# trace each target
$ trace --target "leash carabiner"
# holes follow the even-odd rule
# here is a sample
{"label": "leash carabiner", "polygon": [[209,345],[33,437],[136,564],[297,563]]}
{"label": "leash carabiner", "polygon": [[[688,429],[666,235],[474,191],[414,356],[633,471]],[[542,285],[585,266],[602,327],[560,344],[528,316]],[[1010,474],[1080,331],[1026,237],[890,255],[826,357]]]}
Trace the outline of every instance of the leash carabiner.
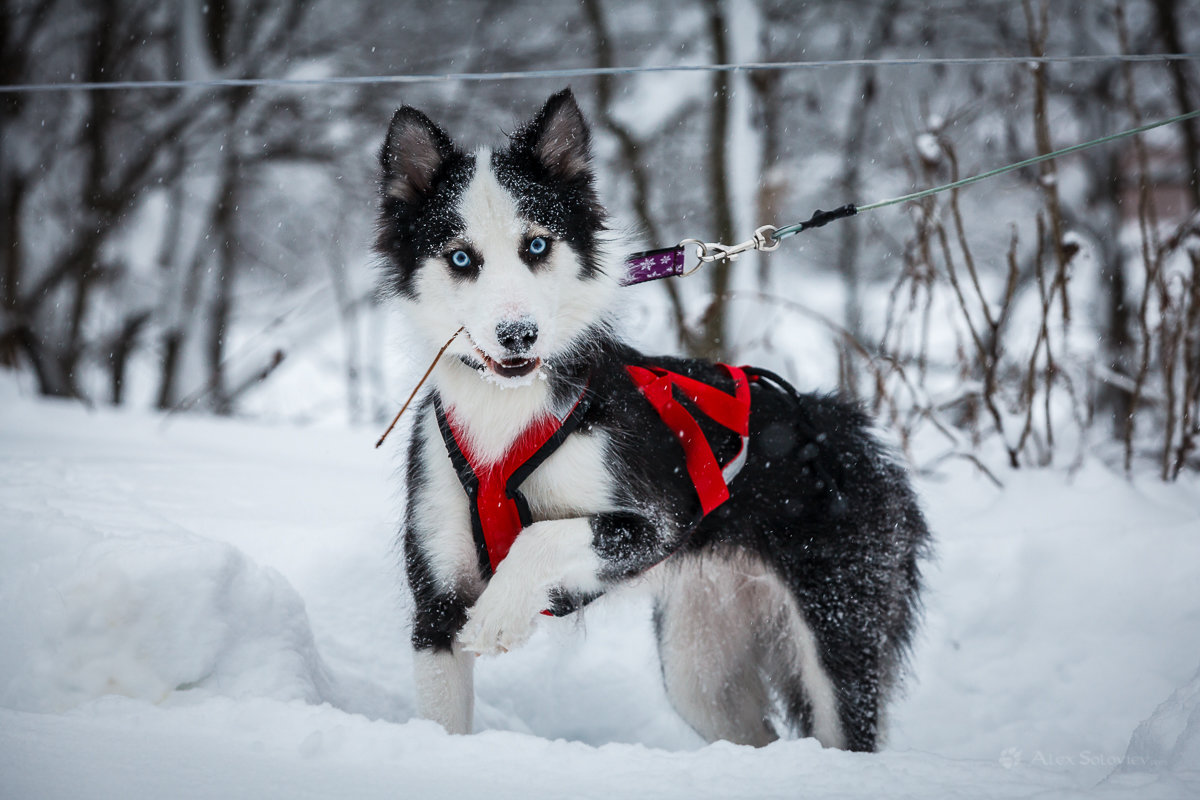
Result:
{"label": "leash carabiner", "polygon": [[695,245],[695,254],[698,260],[695,266],[682,273],[681,277],[685,277],[696,271],[704,264],[721,260],[736,261],[740,255],[748,251],[771,252],[779,248],[781,241],[775,236],[776,226],[764,225],[755,230],[753,237],[741,243],[730,245],[719,243],[708,243],[692,238],[683,239],[678,246]]}

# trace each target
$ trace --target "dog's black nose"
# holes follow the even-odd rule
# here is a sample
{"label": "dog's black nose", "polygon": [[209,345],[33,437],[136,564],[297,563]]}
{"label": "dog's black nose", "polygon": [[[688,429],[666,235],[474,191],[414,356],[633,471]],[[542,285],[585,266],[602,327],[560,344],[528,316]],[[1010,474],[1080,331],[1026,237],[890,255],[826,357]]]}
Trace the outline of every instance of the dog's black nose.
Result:
{"label": "dog's black nose", "polygon": [[496,332],[498,343],[510,352],[521,353],[528,351],[536,341],[538,334],[538,327],[536,321],[530,317],[523,317],[519,319],[502,321],[497,325]]}

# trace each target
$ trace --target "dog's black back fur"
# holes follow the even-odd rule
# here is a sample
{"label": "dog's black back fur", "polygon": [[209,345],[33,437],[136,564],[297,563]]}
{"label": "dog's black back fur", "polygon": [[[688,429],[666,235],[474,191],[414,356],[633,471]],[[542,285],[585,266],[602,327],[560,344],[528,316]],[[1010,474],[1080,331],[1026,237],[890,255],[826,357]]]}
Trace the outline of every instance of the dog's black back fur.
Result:
{"label": "dog's black back fur", "polygon": [[[638,534],[637,525],[615,526],[603,543],[615,578],[628,577],[674,553],[748,550],[773,567],[792,592],[819,640],[824,664],[838,689],[847,748],[857,750],[875,749],[880,699],[898,677],[919,613],[919,560],[926,554],[929,536],[925,520],[905,475],[870,433],[868,420],[855,405],[834,397],[800,393],[768,372],[747,368],[751,381],[750,451],[744,467],[730,485],[730,499],[703,518],[695,488],[684,469],[682,446],[624,374],[624,364],[658,366],[733,392],[733,382],[722,368],[700,360],[645,356],[615,343],[592,367],[596,398],[590,415],[610,436],[619,475],[631,506],[645,506],[649,498],[670,498],[655,513],[673,519],[679,539]],[[738,438],[690,407],[722,464],[737,452]],[[790,721],[803,730],[803,719]]]}

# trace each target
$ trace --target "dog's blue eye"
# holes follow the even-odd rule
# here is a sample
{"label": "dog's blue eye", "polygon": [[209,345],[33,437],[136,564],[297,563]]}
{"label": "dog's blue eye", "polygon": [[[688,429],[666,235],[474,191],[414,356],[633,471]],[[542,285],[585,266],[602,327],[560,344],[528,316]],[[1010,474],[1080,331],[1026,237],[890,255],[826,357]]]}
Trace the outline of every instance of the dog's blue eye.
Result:
{"label": "dog's blue eye", "polygon": [[548,244],[546,240],[542,237],[536,237],[529,242],[528,247],[528,252],[533,255],[542,255],[547,250]]}
{"label": "dog's blue eye", "polygon": [[464,269],[470,267],[472,264],[472,257],[464,250],[456,250],[451,254],[450,259],[453,266]]}

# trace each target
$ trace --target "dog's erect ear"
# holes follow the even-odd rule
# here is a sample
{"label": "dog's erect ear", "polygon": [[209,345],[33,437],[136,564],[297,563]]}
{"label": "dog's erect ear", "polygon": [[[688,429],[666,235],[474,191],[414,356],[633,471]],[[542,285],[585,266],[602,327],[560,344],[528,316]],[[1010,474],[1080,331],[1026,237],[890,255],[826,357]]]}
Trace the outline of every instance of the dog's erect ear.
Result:
{"label": "dog's erect ear", "polygon": [[512,136],[514,149],[527,151],[539,165],[543,167],[550,176],[559,180],[570,181],[590,174],[590,133],[582,113],[570,89],[564,89],[550,97],[535,117]]}
{"label": "dog's erect ear", "polygon": [[417,203],[429,194],[438,171],[444,163],[455,151],[452,141],[438,126],[417,109],[406,106],[395,111],[380,156],[382,171],[382,190],[384,194],[398,199],[405,203]]}

